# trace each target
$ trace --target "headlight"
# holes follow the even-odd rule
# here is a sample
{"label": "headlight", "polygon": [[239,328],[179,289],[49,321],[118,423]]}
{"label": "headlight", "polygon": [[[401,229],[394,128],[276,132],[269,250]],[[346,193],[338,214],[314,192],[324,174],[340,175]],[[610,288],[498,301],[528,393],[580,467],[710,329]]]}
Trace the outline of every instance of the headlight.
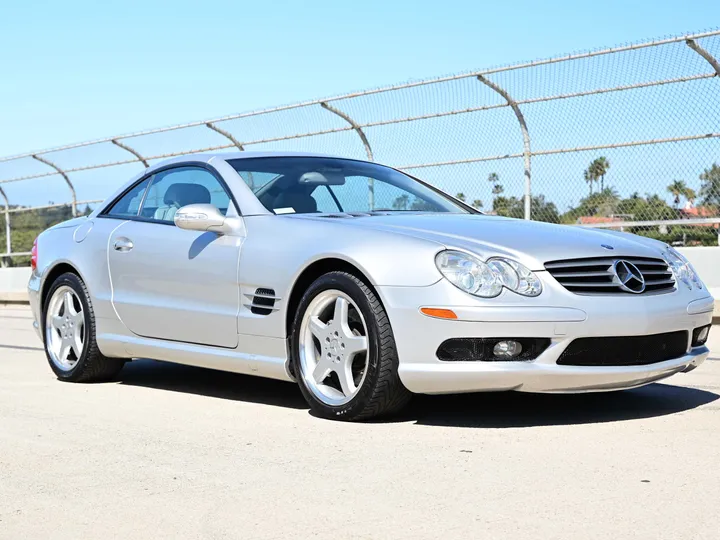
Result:
{"label": "headlight", "polygon": [[436,257],[436,264],[443,276],[460,289],[476,296],[487,298],[491,298],[499,295],[504,287],[521,295],[533,297],[539,295],[542,291],[541,282],[534,273],[518,262],[502,258],[494,258],[484,262],[471,255],[457,251],[448,250],[439,253]]}
{"label": "headlight", "polygon": [[685,257],[672,247],[668,247],[665,253],[665,258],[674,274],[677,280],[683,283],[691,290],[694,286],[701,290],[704,287],[698,275],[693,267]]}

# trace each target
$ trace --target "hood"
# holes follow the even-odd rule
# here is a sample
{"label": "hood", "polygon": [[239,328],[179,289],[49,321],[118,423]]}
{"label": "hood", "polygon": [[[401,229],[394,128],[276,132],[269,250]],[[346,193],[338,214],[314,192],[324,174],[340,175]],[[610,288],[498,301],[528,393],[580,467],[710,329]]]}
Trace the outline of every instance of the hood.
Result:
{"label": "hood", "polygon": [[666,246],[662,242],[625,233],[492,216],[438,213],[434,214],[404,214],[351,216],[331,218],[314,217],[314,219],[326,219],[341,224],[397,233],[435,242],[451,249],[460,249],[472,252],[484,259],[494,256],[507,256],[519,261],[533,270],[543,270],[545,262],[558,260],[590,257],[629,256],[660,257]]}

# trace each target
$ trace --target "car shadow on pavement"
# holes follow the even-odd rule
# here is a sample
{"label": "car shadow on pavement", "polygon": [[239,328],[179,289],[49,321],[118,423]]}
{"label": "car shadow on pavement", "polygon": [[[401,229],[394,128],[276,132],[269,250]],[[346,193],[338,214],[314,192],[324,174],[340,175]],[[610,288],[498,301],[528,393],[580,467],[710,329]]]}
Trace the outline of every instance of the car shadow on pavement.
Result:
{"label": "car shadow on pavement", "polygon": [[249,402],[298,409],[308,408],[296,384],[269,379],[178,364],[143,359],[130,362],[126,364],[116,380],[119,384],[152,388],[169,391],[200,395],[221,399]]}
{"label": "car shadow on pavement", "polygon": [[[369,423],[413,422],[418,425],[478,428],[509,428],[597,423],[657,417],[693,409],[720,399],[718,394],[701,389],[656,383],[640,388],[618,392],[560,395],[511,392],[461,394],[453,395],[415,395],[405,410],[396,416],[374,420]],[[251,376],[150,360],[135,360],[124,367],[117,380],[119,384],[137,386],[198,395],[221,399],[250,402],[303,410],[308,408],[296,384]]]}
{"label": "car shadow on pavement", "polygon": [[465,394],[441,396],[416,396],[410,406],[396,421],[412,420],[421,425],[487,428],[511,428],[535,426],[567,425],[619,421],[657,417],[689,410],[719,400],[719,395],[705,390],[659,383],[634,389],[607,393],[567,394],[531,394],[515,392]]}

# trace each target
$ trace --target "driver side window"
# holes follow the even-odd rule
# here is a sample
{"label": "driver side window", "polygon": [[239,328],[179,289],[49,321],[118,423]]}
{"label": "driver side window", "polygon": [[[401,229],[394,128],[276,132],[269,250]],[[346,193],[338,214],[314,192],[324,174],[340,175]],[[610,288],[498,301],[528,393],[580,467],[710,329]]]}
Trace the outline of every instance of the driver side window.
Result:
{"label": "driver side window", "polygon": [[223,186],[213,174],[204,169],[196,167],[183,167],[160,172],[153,177],[140,213],[142,217],[165,223],[173,223],[175,214],[179,208],[191,204],[211,204],[215,206],[225,215],[230,205],[230,197]]}

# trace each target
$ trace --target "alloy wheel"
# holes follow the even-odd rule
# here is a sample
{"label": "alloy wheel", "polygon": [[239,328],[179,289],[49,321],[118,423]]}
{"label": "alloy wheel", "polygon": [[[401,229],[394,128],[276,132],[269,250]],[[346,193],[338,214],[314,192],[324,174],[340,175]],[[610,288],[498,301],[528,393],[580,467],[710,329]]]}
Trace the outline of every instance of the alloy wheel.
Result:
{"label": "alloy wheel", "polygon": [[46,347],[51,360],[58,368],[64,371],[69,371],[73,369],[81,357],[85,344],[86,319],[82,304],[79,298],[73,289],[67,286],[61,286],[53,294],[48,304],[45,323]]}
{"label": "alloy wheel", "polygon": [[311,301],[302,319],[299,336],[299,351],[301,374],[310,390],[319,400],[328,405],[337,406],[347,403],[357,394],[362,385],[366,375],[369,361],[368,352],[368,332],[364,317],[355,302],[344,292],[337,290],[324,290]]}

